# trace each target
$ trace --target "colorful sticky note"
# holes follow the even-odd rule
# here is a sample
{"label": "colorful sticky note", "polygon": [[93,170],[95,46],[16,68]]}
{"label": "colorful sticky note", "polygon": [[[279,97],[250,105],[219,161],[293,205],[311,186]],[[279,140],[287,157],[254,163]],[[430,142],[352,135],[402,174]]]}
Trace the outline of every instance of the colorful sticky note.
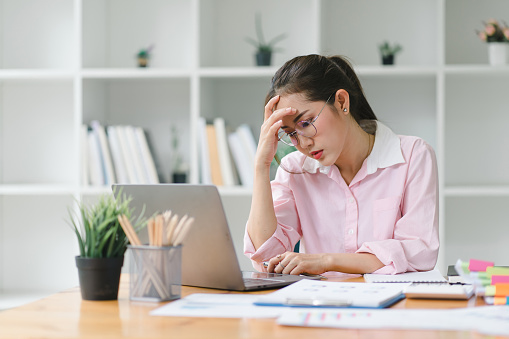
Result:
{"label": "colorful sticky note", "polygon": [[494,305],[509,305],[509,296],[505,297],[494,297]]}
{"label": "colorful sticky note", "polygon": [[509,296],[509,283],[502,283],[494,285],[486,286],[485,292],[485,296],[487,296],[504,297]]}
{"label": "colorful sticky note", "polygon": [[486,273],[488,276],[497,275],[509,275],[509,268],[507,267],[487,267],[486,272]]}
{"label": "colorful sticky note", "polygon": [[491,266],[494,266],[494,262],[485,261],[473,259],[472,258],[469,262],[469,267],[468,267],[470,271],[486,271],[487,268]]}
{"label": "colorful sticky note", "polygon": [[503,283],[509,283],[509,275],[492,275],[491,280],[491,284],[493,285]]}

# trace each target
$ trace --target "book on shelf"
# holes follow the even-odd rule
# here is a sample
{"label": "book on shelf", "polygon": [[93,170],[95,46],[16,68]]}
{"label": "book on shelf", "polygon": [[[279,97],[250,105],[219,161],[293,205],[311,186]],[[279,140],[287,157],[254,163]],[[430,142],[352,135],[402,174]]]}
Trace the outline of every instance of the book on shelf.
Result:
{"label": "book on shelf", "polygon": [[250,167],[250,162],[249,155],[245,151],[240,138],[237,131],[233,131],[228,136],[228,140],[232,155],[233,160],[237,168],[238,174],[240,179],[240,183],[242,186],[251,187],[253,186],[254,175],[254,171],[252,167]]}
{"label": "book on shelf", "polygon": [[231,159],[230,152],[228,145],[226,127],[225,120],[219,117],[214,119],[214,125],[216,137],[216,141],[219,161],[222,179],[224,186],[234,186],[236,183]]}
{"label": "book on shelf", "polygon": [[221,169],[218,151],[217,140],[215,126],[212,124],[207,124],[206,127],[207,141],[211,174],[212,183],[217,186],[223,186],[223,181],[221,173]]}
{"label": "book on shelf", "polygon": [[245,153],[247,154],[249,163],[249,167],[254,171],[254,162],[257,146],[254,136],[250,128],[247,124],[241,124],[236,130],[238,134]]}
{"label": "book on shelf", "polygon": [[124,161],[128,179],[128,183],[134,184],[139,183],[136,174],[134,166],[132,165],[134,160],[132,159],[131,154],[130,148],[124,126],[116,126],[112,127],[116,130],[116,134],[118,138],[121,154]]}
{"label": "book on shelf", "polygon": [[207,124],[205,118],[199,116],[198,121],[198,126],[199,148],[200,183],[204,184],[212,184],[211,171],[209,154],[207,136],[206,126]]}
{"label": "book on shelf", "polygon": [[201,183],[208,184],[212,183],[217,186],[226,186],[241,185],[247,187],[252,187],[254,178],[254,161],[256,150],[256,142],[250,128],[247,124],[243,124],[234,130],[230,130],[223,118],[215,118],[212,123],[207,123],[204,117],[199,117],[198,122],[199,148],[200,162],[200,171]]}
{"label": "book on shelf", "polygon": [[148,183],[148,178],[145,174],[144,165],[143,167],[141,153],[138,148],[138,144],[134,133],[134,129],[130,126],[124,126],[127,139],[127,143],[131,151],[130,151],[132,163],[131,161],[131,166],[133,166],[136,177],[137,183],[144,184]]}
{"label": "book on shelf", "polygon": [[116,182],[115,174],[114,173],[112,159],[110,153],[109,146],[104,127],[96,120],[95,120],[90,123],[93,132],[98,140],[99,148],[99,153],[101,161],[101,166],[103,174],[104,184],[110,185]]}
{"label": "book on shelf", "polygon": [[87,166],[83,171],[83,176],[87,173],[87,179],[83,178],[85,186],[89,184],[95,186],[110,185],[114,183],[152,184],[159,183],[159,179],[156,168],[154,158],[150,149],[145,133],[141,127],[125,126],[109,126],[103,127],[98,121],[92,121],[90,129],[85,126],[82,129],[82,138],[87,138],[82,143],[82,167]]}
{"label": "book on shelf", "polygon": [[104,176],[101,161],[102,163],[99,147],[100,149],[99,143],[94,133],[90,129],[87,134],[88,167],[89,181],[92,186],[100,186],[104,185]]}
{"label": "book on shelf", "polygon": [[128,183],[130,182],[126,166],[127,168],[126,162],[122,153],[121,146],[116,126],[108,126],[106,127],[108,139],[110,145],[111,153],[115,170],[117,181],[119,183]]}
{"label": "book on shelf", "polygon": [[81,125],[80,133],[81,147],[81,183],[84,187],[89,185],[89,164],[88,157],[89,159],[88,152],[88,125]]}
{"label": "book on shelf", "polygon": [[152,184],[158,184],[159,180],[154,160],[151,154],[144,130],[140,127],[133,127],[136,139],[141,156],[142,163],[146,178],[147,178],[147,183]]}

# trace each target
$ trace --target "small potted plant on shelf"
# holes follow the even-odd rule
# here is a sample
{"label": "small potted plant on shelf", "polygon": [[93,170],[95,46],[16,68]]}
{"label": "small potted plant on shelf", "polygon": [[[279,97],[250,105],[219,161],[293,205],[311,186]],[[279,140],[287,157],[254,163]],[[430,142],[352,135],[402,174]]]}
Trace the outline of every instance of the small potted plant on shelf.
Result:
{"label": "small potted plant on shelf", "polygon": [[402,51],[402,46],[396,43],[392,45],[387,41],[384,41],[383,43],[378,46],[379,47],[379,51],[382,59],[382,64],[385,65],[393,65],[395,61],[395,55],[400,52]]}
{"label": "small potted plant on shelf", "polygon": [[151,52],[153,48],[153,45],[152,45],[147,48],[141,48],[137,54],[138,66],[143,68],[148,67],[148,62],[151,56]]}
{"label": "small potted plant on shelf", "polygon": [[489,59],[491,65],[502,65],[506,64],[507,58],[507,48],[509,40],[509,26],[506,24],[502,25],[496,19],[491,19],[486,22],[483,22],[484,26],[484,30],[480,31],[475,31],[481,40],[488,43]]}
{"label": "small potted plant on shelf", "polygon": [[[134,210],[128,206],[132,200],[119,192],[115,198],[113,194],[103,194],[95,205],[87,206],[83,203],[78,203],[78,211],[73,212],[69,209],[70,224],[77,238],[81,255],[75,257],[78,270],[81,293],[83,300],[114,300],[118,298],[118,292],[121,270],[123,264],[125,252],[127,248],[128,240],[119,221],[119,217],[129,220]],[[138,232],[145,224],[142,210],[133,227]]]}
{"label": "small potted plant on shelf", "polygon": [[175,125],[171,126],[172,160],[172,183],[187,183],[187,173],[188,167],[186,163],[183,159],[182,154],[180,150],[179,135],[177,129]]}
{"label": "small potted plant on shelf", "polygon": [[272,53],[282,50],[275,47],[276,43],[284,39],[287,35],[283,33],[279,35],[268,41],[265,40],[262,28],[260,12],[255,15],[255,27],[257,36],[257,40],[250,37],[246,37],[246,41],[251,44],[256,48],[255,59],[256,57],[256,64],[259,66],[271,66]]}

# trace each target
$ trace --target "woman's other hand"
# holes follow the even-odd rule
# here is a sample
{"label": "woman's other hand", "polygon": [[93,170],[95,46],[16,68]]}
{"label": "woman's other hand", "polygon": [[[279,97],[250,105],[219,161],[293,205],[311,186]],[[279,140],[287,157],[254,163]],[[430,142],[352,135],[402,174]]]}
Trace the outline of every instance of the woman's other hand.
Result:
{"label": "woman's other hand", "polygon": [[277,151],[278,138],[277,134],[282,124],[282,118],[287,115],[292,115],[296,113],[296,109],[288,107],[276,109],[277,104],[281,98],[278,94],[269,100],[265,107],[264,114],[264,122],[261,127],[259,141],[255,160],[256,166],[270,166],[271,163]]}
{"label": "woman's other hand", "polygon": [[320,254],[309,254],[290,252],[286,252],[271,259],[267,268],[268,272],[275,273],[279,273],[297,275],[304,273],[313,274],[321,274],[328,271],[327,266],[327,254],[322,253]]}

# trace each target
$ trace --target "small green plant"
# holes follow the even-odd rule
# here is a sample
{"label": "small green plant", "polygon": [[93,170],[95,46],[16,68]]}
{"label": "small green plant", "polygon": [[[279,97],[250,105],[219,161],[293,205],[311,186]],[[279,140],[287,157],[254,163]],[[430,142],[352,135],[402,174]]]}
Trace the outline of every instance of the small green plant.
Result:
{"label": "small green plant", "polygon": [[171,129],[171,139],[172,157],[173,155],[172,164],[172,173],[184,173],[187,171],[188,167],[180,151],[180,145],[179,141],[180,139],[178,131],[176,126],[172,124]]}
{"label": "small green plant", "polygon": [[154,46],[152,45],[147,48],[140,49],[138,53],[137,52],[137,57],[140,58],[146,58],[146,59],[150,58],[150,55],[152,50]]}
{"label": "small green plant", "polygon": [[378,46],[382,58],[387,57],[392,55],[393,56],[402,51],[402,46],[396,43],[395,44],[391,46],[391,45],[388,41],[384,41],[383,43]]}
{"label": "small green plant", "polygon": [[140,49],[138,53],[137,52],[138,66],[141,67],[146,67],[148,66],[148,62],[151,56],[151,52],[154,46],[152,45],[147,48]]}
{"label": "small green plant", "polygon": [[284,33],[279,35],[268,41],[265,40],[262,27],[261,18],[261,14],[256,12],[255,19],[255,25],[257,40],[250,37],[246,37],[246,41],[252,45],[256,48],[258,52],[266,53],[270,53],[282,50],[275,47],[275,44],[288,36]]}
{"label": "small green plant", "polygon": [[[101,196],[98,203],[91,206],[87,206],[83,203],[78,203],[79,212],[74,213],[69,209],[70,224],[76,235],[79,244],[80,252],[80,256],[84,258],[108,258],[123,256],[127,248],[128,240],[118,220],[119,216],[124,215],[130,220],[134,209],[128,206],[133,199],[124,195],[119,192],[116,199],[113,194],[105,194]],[[144,209],[133,225],[134,229],[138,231],[146,225],[145,217],[143,217]]]}
{"label": "small green plant", "polygon": [[484,30],[480,31],[476,31],[477,34],[481,41],[488,42],[509,42],[509,27],[504,21],[503,25],[494,19],[490,19],[486,22],[483,22]]}

